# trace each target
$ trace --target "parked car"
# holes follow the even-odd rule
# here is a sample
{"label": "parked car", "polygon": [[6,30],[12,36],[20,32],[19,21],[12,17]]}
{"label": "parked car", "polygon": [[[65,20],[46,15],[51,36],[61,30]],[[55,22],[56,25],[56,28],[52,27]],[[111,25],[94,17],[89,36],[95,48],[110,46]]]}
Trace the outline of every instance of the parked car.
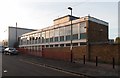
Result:
{"label": "parked car", "polygon": [[18,51],[14,48],[7,48],[4,50],[4,54],[15,55],[19,54],[18,53]]}

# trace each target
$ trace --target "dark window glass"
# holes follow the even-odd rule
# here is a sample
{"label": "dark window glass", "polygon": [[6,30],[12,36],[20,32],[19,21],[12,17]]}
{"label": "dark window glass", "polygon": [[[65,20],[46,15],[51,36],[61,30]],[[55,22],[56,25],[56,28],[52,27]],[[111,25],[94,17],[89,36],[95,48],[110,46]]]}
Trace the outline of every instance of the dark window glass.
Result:
{"label": "dark window glass", "polygon": [[70,46],[70,44],[66,44],[66,46]]}
{"label": "dark window glass", "polygon": [[86,43],[85,42],[81,42],[80,45],[86,45]]}
{"label": "dark window glass", "polygon": [[73,43],[73,46],[78,46],[78,43]]}
{"label": "dark window glass", "polygon": [[55,47],[58,47],[58,44],[56,44]]}
{"label": "dark window glass", "polygon": [[42,43],[46,42],[45,41],[45,40],[42,36]]}
{"label": "dark window glass", "polygon": [[53,45],[50,45],[50,47],[53,47]]}
{"label": "dark window glass", "polygon": [[46,45],[46,47],[49,47],[49,45]]}
{"label": "dark window glass", "polygon": [[80,39],[86,39],[86,33],[81,33],[80,35]]}
{"label": "dark window glass", "polygon": [[46,40],[47,44],[49,42],[49,38],[47,38]]}
{"label": "dark window glass", "polygon": [[71,40],[71,36],[69,35],[66,36],[66,41]]}
{"label": "dark window glass", "polygon": [[78,34],[75,34],[71,37],[73,37],[73,40],[77,40],[78,38]]}
{"label": "dark window glass", "polygon": [[64,44],[60,44],[60,47],[64,47]]}
{"label": "dark window glass", "polygon": [[50,42],[53,42],[53,38],[50,38]]}
{"label": "dark window glass", "polygon": [[64,41],[64,36],[60,36],[60,41]]}
{"label": "dark window glass", "polygon": [[55,42],[59,41],[58,40],[58,37],[55,37]]}

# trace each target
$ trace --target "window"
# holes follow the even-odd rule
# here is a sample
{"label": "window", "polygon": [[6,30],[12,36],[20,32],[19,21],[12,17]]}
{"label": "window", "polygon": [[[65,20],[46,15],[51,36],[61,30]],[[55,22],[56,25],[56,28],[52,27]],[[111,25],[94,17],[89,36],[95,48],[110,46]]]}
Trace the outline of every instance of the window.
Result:
{"label": "window", "polygon": [[55,34],[55,37],[58,37],[59,35],[59,28],[58,28],[54,30]]}
{"label": "window", "polygon": [[78,38],[78,34],[75,34],[72,36],[73,40],[77,40]]}
{"label": "window", "polygon": [[60,47],[64,47],[64,44],[60,44]]}
{"label": "window", "polygon": [[49,31],[46,31],[46,41],[48,44],[49,40]]}
{"label": "window", "polygon": [[38,43],[41,43],[41,38],[39,36],[38,41]]}
{"label": "window", "polygon": [[78,34],[78,24],[74,24],[72,27],[72,29],[73,31],[72,30],[73,34]]}
{"label": "window", "polygon": [[70,46],[70,44],[66,44],[66,46]]}
{"label": "window", "polygon": [[55,37],[55,42],[59,41],[58,40],[58,37]]}
{"label": "window", "polygon": [[50,47],[53,47],[53,45],[50,45]]}
{"label": "window", "polygon": [[58,47],[58,44],[56,44],[55,47]]}
{"label": "window", "polygon": [[70,35],[71,33],[71,26],[66,26],[65,29],[65,33],[66,35]]}
{"label": "window", "polygon": [[50,47],[48,46],[50,45],[46,45],[46,48]]}
{"label": "window", "polygon": [[67,35],[66,37],[66,41],[71,40],[71,35]]}
{"label": "window", "polygon": [[53,42],[54,32],[54,30],[50,30],[50,42]]}
{"label": "window", "polygon": [[50,30],[50,38],[53,37],[54,37],[54,30]]}
{"label": "window", "polygon": [[64,36],[65,34],[64,27],[60,27],[62,28],[59,28],[60,36]]}
{"label": "window", "polygon": [[81,42],[80,45],[86,45],[86,43],[85,42]]}
{"label": "window", "polygon": [[45,32],[42,32],[42,43],[45,43]]}
{"label": "window", "polygon": [[85,33],[86,31],[86,22],[81,22],[80,25],[80,33]]}
{"label": "window", "polygon": [[80,35],[80,39],[86,39],[86,33],[81,33]]}
{"label": "window", "polygon": [[64,41],[64,36],[60,36],[60,41]]}
{"label": "window", "polygon": [[73,43],[73,46],[78,46],[78,43]]}
{"label": "window", "polygon": [[53,42],[53,38],[50,38],[50,42]]}
{"label": "window", "polygon": [[47,44],[49,42],[49,38],[47,38],[46,41]]}

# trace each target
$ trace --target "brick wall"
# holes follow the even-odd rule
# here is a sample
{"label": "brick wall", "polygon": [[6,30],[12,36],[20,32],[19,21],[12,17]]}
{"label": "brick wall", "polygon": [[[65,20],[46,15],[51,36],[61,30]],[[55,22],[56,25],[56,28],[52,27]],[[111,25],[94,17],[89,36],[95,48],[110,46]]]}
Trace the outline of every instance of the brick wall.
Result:
{"label": "brick wall", "polygon": [[[120,60],[117,59],[119,59],[120,55],[118,48],[119,49],[120,49],[120,45],[114,44],[115,45],[107,44],[93,44],[95,45],[90,45],[89,49],[90,47],[89,53],[90,51],[90,59],[91,61],[95,61],[96,60],[96,56],[98,57],[98,61],[101,62],[112,63],[112,60],[114,57],[116,65],[118,62],[119,61],[120,64]],[[71,56],[70,47],[60,47],[56,48],[44,48],[42,53],[42,51],[38,51],[32,50],[31,51],[26,49],[20,48],[18,50],[23,53],[26,54],[28,54],[41,57],[53,59],[68,61],[70,61]],[[84,54],[86,56],[86,60],[88,60],[88,57],[87,46],[80,46],[78,47],[73,47],[73,59],[79,61],[79,60],[83,60],[83,59]]]}
{"label": "brick wall", "polygon": [[86,51],[87,51],[87,46],[81,46],[77,47],[73,47],[73,56],[74,60],[78,60],[76,61],[82,60],[84,55],[86,56],[86,59],[88,59],[87,56],[88,58],[87,54],[88,55]]}
{"label": "brick wall", "polygon": [[[89,24],[87,20],[87,25],[89,25],[89,29],[87,30],[89,41],[90,42],[107,42],[108,40],[108,26],[103,25],[95,22],[89,21]],[[87,27],[88,29],[88,26]]]}
{"label": "brick wall", "polygon": [[69,47],[62,47],[60,48],[47,48],[43,49],[44,58],[48,58],[61,60],[70,61],[70,51]]}
{"label": "brick wall", "polygon": [[112,59],[114,58],[116,63],[118,63],[119,59],[118,61],[120,55],[119,54],[118,48],[120,48],[120,45],[117,45],[113,44],[115,45],[106,44],[102,45],[104,44],[100,44],[96,45],[90,45],[90,54],[91,58],[89,58],[93,61],[95,61],[97,55],[99,61],[108,63],[112,63]]}

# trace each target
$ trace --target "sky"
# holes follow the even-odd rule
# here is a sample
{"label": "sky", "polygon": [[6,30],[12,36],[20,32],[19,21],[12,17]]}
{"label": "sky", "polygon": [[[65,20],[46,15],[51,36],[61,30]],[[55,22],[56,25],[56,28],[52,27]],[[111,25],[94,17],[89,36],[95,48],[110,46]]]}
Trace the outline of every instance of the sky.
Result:
{"label": "sky", "polygon": [[119,0],[83,0],[0,0],[0,36],[0,41],[1,41],[9,36],[6,34],[8,33],[7,30],[8,26],[13,26],[15,27],[17,21],[18,28],[19,27],[24,28],[37,29],[46,28],[44,27],[52,26],[53,24],[53,20],[59,17],[64,16],[70,14],[70,11],[67,9],[69,6],[73,8],[73,15],[79,17],[83,17],[88,15],[89,14],[92,16],[105,21],[109,23],[109,38],[111,39],[115,39],[118,35],[118,2]]}

